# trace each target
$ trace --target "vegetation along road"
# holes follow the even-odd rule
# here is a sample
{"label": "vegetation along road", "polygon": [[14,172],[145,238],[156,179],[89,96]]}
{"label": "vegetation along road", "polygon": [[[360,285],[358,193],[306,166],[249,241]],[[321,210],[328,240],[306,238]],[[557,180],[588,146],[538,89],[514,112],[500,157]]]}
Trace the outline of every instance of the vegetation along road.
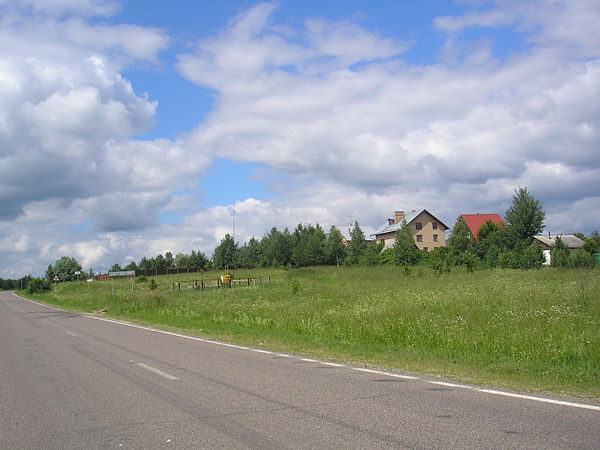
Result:
{"label": "vegetation along road", "polygon": [[[600,402],[551,394],[517,394],[501,389],[488,389],[449,380],[340,361],[339,352],[335,362],[264,349],[281,348],[284,340],[263,334],[263,341],[246,346],[115,322],[103,315],[85,315],[42,306],[6,292],[0,294],[0,338],[2,402],[0,412],[0,448],[59,448],[130,447],[313,448],[317,447],[372,448],[499,448],[596,448],[599,441]],[[124,315],[125,309],[117,310],[117,304],[128,305],[129,312],[141,311],[140,301],[150,309],[189,305],[184,295],[194,296],[196,303],[211,304],[216,297],[222,304],[223,321],[231,313],[226,306],[235,298],[262,293],[265,298],[244,301],[254,304],[254,322],[262,322],[256,312],[260,302],[270,303],[268,292],[287,289],[300,305],[310,289],[306,281],[318,275],[310,272],[303,278],[295,278],[256,288],[223,289],[200,293],[170,293],[159,279],[158,290],[127,293],[125,282],[116,289],[117,300],[103,294],[99,296],[109,314]],[[85,289],[109,289],[111,282],[64,285],[52,292],[68,304],[68,290],[79,291],[79,302],[91,302],[92,296],[85,297]],[[251,342],[258,335],[255,328],[249,333],[241,320],[239,341]],[[323,312],[335,310],[322,291]],[[306,311],[303,321],[327,316]],[[331,268],[317,276],[335,278]],[[314,339],[313,355],[324,348]],[[368,316],[368,305],[363,302],[361,307]],[[353,312],[359,305],[350,298]],[[213,309],[212,322],[219,323]],[[503,315],[501,306],[495,313]]]}

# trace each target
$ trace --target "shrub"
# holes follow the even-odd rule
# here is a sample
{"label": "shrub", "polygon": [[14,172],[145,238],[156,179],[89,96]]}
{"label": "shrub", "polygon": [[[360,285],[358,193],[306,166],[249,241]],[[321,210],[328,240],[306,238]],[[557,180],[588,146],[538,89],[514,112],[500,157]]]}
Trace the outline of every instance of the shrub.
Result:
{"label": "shrub", "polygon": [[33,278],[28,284],[27,287],[27,293],[32,294],[50,290],[51,286],[49,281],[44,279],[37,278]]}
{"label": "shrub", "polygon": [[593,255],[582,249],[578,249],[570,254],[569,262],[569,266],[576,268],[593,267],[595,263]]}
{"label": "shrub", "polygon": [[149,289],[152,290],[158,289],[157,288],[158,286],[155,280],[155,279],[152,278],[150,281],[149,285]]}
{"label": "shrub", "polygon": [[139,275],[141,276],[136,277],[135,282],[138,283],[143,283],[148,281],[147,277],[143,275]]}

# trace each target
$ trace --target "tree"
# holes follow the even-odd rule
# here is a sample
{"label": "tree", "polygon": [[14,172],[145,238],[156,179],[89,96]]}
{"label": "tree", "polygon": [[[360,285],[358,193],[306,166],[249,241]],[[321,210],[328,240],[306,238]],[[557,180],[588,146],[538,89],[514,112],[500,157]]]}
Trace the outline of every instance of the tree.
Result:
{"label": "tree", "polygon": [[570,260],[570,254],[568,248],[558,235],[555,240],[555,244],[551,251],[551,263],[552,267],[568,267]]}
{"label": "tree", "polygon": [[45,273],[45,277],[48,281],[52,281],[55,275],[54,272],[53,266],[51,265],[49,265],[46,270]]}
{"label": "tree", "polygon": [[453,256],[456,257],[464,252],[467,252],[471,250],[473,246],[473,238],[470,230],[463,218],[459,216],[454,224],[451,235],[449,238],[449,248]]}
{"label": "tree", "polygon": [[116,272],[121,271],[124,269],[119,265],[121,264],[115,263],[110,269],[109,271],[112,272]]}
{"label": "tree", "polygon": [[515,193],[511,207],[505,212],[505,220],[512,234],[518,239],[528,244],[534,236],[540,234],[545,227],[544,222],[546,216],[542,207],[542,203],[530,194],[526,188],[519,188]]}
{"label": "tree", "polygon": [[365,236],[357,221],[356,220],[354,227],[350,233],[350,237],[351,239],[347,246],[346,251],[346,257],[343,263],[350,265],[359,264],[360,259],[367,249],[367,244],[365,240]]}
{"label": "tree", "polygon": [[418,249],[416,246],[409,226],[405,219],[403,219],[400,228],[397,229],[393,248],[395,264],[406,268],[417,263],[418,259]]}
{"label": "tree", "polygon": [[134,261],[130,261],[123,269],[123,270],[128,271],[134,271],[138,268],[136,262]]}
{"label": "tree", "polygon": [[75,272],[83,270],[79,264],[75,259],[71,257],[63,256],[55,262],[52,270],[55,276],[57,276],[60,281],[70,281],[76,279]]}
{"label": "tree", "polygon": [[220,269],[231,269],[235,268],[237,245],[234,241],[231,235],[227,234],[221,241],[219,245],[215,248],[212,260],[215,268]]}
{"label": "tree", "polygon": [[292,260],[295,266],[300,267],[324,264],[326,259],[325,250],[325,244],[326,238],[322,229],[318,224],[315,226],[298,224],[292,235]]}
{"label": "tree", "polygon": [[345,246],[343,242],[343,237],[340,231],[334,226],[332,226],[327,236],[325,247],[326,259],[329,264],[335,265],[339,265],[343,261],[346,251]]}

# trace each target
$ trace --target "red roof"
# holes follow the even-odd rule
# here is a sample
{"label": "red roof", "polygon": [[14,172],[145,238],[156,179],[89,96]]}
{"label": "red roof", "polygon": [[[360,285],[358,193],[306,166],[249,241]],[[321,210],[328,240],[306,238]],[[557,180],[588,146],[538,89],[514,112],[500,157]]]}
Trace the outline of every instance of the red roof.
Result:
{"label": "red roof", "polygon": [[478,237],[478,231],[481,226],[489,221],[496,224],[504,224],[502,218],[497,214],[462,214],[461,216],[469,228],[472,234],[477,241]]}

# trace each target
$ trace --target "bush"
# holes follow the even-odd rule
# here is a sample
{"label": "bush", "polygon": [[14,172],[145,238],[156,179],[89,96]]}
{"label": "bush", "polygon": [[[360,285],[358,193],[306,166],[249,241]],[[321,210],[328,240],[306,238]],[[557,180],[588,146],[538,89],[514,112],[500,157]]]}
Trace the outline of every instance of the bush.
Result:
{"label": "bush", "polygon": [[148,281],[147,277],[143,275],[139,275],[141,276],[136,277],[135,282],[138,283],[143,283]]}
{"label": "bush", "polygon": [[38,278],[34,278],[27,284],[27,293],[32,294],[37,293],[45,291],[49,291],[51,287],[49,281],[44,279]]}
{"label": "bush", "polygon": [[156,279],[151,279],[149,284],[149,288],[150,290],[154,290],[157,289],[158,286],[155,280]]}
{"label": "bush", "polygon": [[570,267],[578,268],[593,267],[595,263],[593,255],[582,249],[578,249],[570,254],[569,263]]}

